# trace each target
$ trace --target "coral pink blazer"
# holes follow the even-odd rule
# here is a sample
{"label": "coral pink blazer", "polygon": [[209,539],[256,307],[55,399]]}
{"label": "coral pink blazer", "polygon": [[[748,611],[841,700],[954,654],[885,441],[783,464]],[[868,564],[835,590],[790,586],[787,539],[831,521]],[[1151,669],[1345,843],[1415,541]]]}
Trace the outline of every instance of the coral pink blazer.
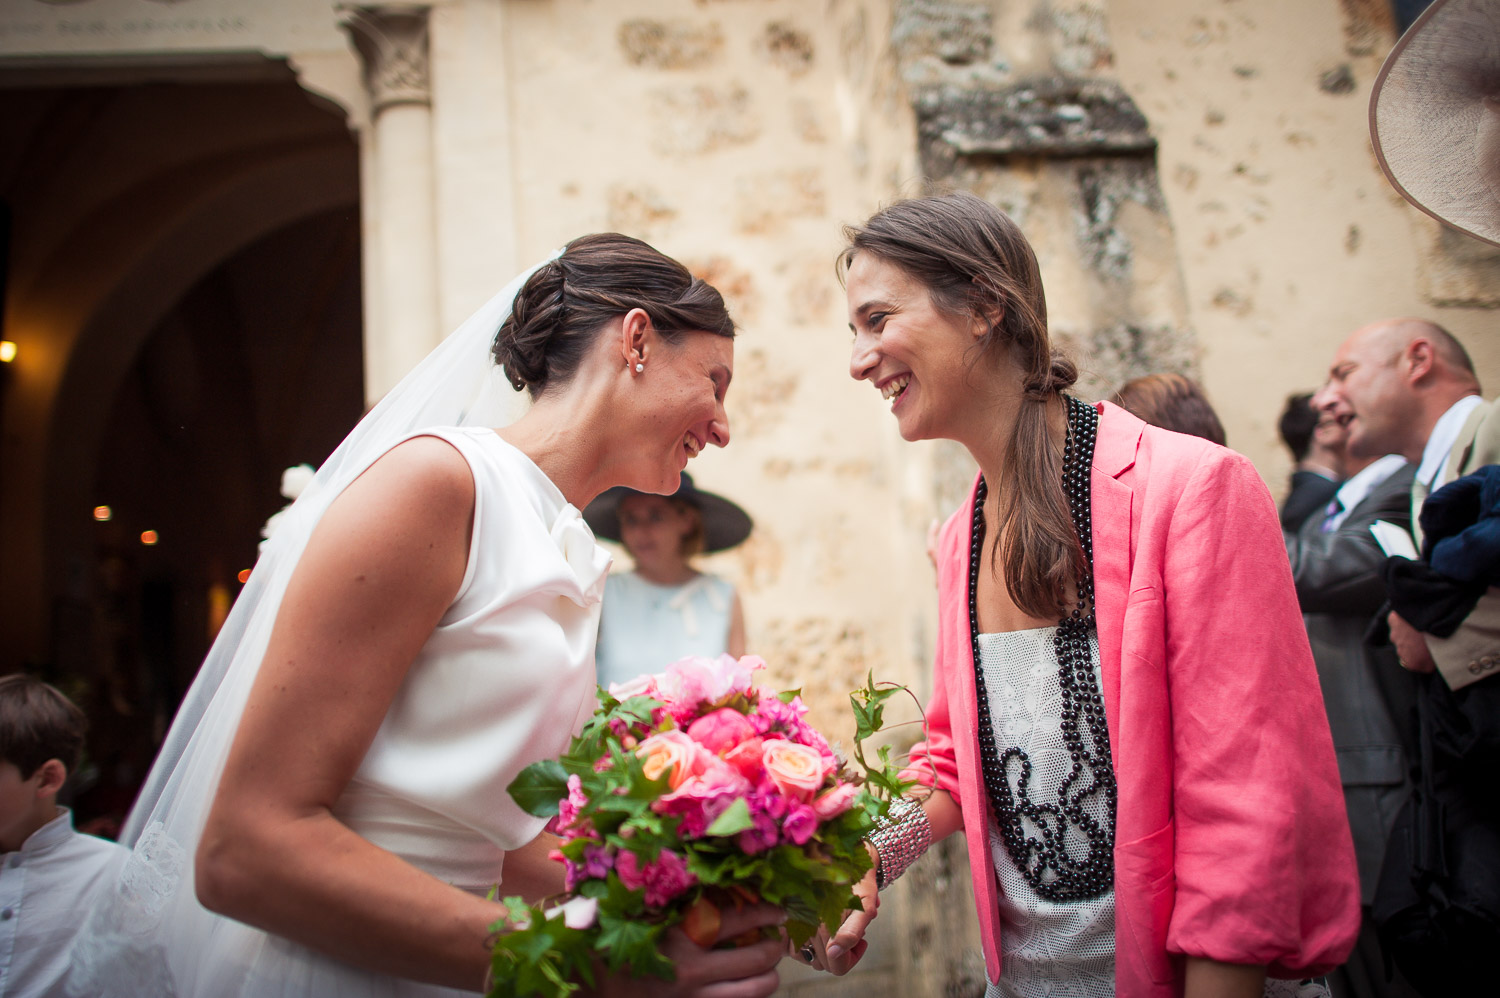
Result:
{"label": "coral pink blazer", "polygon": [[[1109,736],[1118,787],[1115,857],[1117,994],[1123,998],[1165,998],[1183,993],[1183,954],[1236,963],[1269,965],[1271,976],[1296,977],[1323,974],[1346,958],[1360,925],[1359,884],[1332,742],[1273,502],[1248,460],[1203,440],[1151,427],[1119,407],[1103,402],[1092,473],[1092,522],[1097,624]],[[998,980],[1002,955],[990,818],[978,762],[976,697],[967,595],[973,494],[941,534],[939,561],[940,618],[927,741],[914,749],[908,776],[949,791],[962,808],[988,975]]]}

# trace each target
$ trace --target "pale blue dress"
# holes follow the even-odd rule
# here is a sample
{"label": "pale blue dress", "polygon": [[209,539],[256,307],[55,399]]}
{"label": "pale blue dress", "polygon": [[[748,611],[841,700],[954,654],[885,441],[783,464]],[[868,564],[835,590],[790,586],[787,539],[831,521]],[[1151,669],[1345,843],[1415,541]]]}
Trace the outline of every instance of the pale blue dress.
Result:
{"label": "pale blue dress", "polygon": [[726,653],[735,591],[731,583],[719,577],[702,572],[680,586],[663,586],[650,583],[634,572],[610,575],[606,584],[596,659],[598,682],[606,687],[649,673],[659,673],[676,660],[689,656],[714,657]]}

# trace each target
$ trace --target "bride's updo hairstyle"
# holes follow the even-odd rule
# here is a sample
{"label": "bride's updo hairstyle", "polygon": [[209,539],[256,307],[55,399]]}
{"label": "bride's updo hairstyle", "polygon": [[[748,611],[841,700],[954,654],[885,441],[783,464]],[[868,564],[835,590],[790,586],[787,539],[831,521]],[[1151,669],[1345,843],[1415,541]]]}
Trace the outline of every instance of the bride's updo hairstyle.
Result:
{"label": "bride's updo hairstyle", "polygon": [[516,295],[510,316],[502,323],[493,345],[493,356],[517,391],[526,388],[534,400],[550,387],[565,383],[574,375],[600,329],[611,320],[639,307],[649,316],[653,328],[668,342],[676,342],[689,333],[699,331],[732,338],[736,330],[719,291],[691,274],[686,267],[642,241],[616,232],[583,236],[569,243],[562,254],[534,272]]}
{"label": "bride's updo hairstyle", "polygon": [[1062,483],[1062,452],[1050,440],[1047,402],[1076,382],[1076,366],[1053,352],[1047,327],[1045,298],[1035,253],[1015,223],[1000,209],[971,193],[956,193],[899,201],[879,211],[863,225],[844,228],[847,245],[840,258],[840,273],[844,276],[856,255],[867,252],[895,266],[925,286],[936,309],[963,322],[975,316],[988,325],[988,333],[975,344],[980,355],[1004,350],[1021,372],[1015,390],[1024,399],[1011,433],[1005,479],[988,485],[999,488],[999,529],[995,531],[996,560],[1015,605],[1034,617],[1053,617],[1064,606],[1066,587],[1089,568],[1073,526]]}

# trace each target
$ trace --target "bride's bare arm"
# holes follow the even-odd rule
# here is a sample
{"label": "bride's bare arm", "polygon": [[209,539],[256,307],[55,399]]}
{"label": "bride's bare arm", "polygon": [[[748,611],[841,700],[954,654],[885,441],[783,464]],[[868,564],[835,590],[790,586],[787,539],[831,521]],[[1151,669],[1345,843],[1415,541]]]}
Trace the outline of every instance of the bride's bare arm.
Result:
{"label": "bride's bare arm", "polygon": [[549,858],[549,853],[561,844],[561,839],[545,831],[525,846],[506,853],[500,894],[506,896],[517,895],[522,897],[530,904],[535,904],[548,897],[563,893],[565,886],[563,865]]}
{"label": "bride's bare arm", "polygon": [[[472,990],[479,987],[489,966],[488,929],[501,907],[442,882],[352,832],[330,810],[356,771],[418,652],[456,594],[466,568],[474,501],[472,476],[461,455],[437,438],[420,437],[399,446],[371,467],[335,501],[314,533],[292,578],[234,742],[197,854],[197,892],[202,903],[214,910],[376,972]],[[762,944],[739,951],[707,951],[675,935],[678,982],[601,982],[603,994],[761,998],[776,988],[777,944]],[[507,858],[507,877],[522,894],[550,894],[561,883],[537,861],[548,843],[541,840]],[[747,909],[742,928],[773,924],[785,917],[772,909]]]}
{"label": "bride's bare arm", "polygon": [[484,939],[500,907],[432,878],[354,833],[331,815],[331,808],[353,776],[419,651],[456,594],[464,575],[474,506],[473,479],[462,456],[439,438],[420,437],[399,446],[374,464],[334,502],[316,529],[290,582],[230,754],[197,854],[197,893],[206,907],[377,972],[472,989],[482,981],[489,961]]}

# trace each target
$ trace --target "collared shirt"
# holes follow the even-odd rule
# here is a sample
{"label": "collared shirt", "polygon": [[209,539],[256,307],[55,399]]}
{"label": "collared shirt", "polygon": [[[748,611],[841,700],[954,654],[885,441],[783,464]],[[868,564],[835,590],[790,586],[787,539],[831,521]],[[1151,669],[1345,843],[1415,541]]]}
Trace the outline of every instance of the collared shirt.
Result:
{"label": "collared shirt", "polygon": [[1465,421],[1475,408],[1485,403],[1478,394],[1465,397],[1454,403],[1440,418],[1435,425],[1424,448],[1421,462],[1416,472],[1416,480],[1431,490],[1442,472]]}
{"label": "collared shirt", "polygon": [[33,833],[16,852],[0,854],[0,998],[60,998],[64,993],[63,977],[67,974],[71,946],[84,914],[103,890],[110,888],[130,852],[118,844],[74,831],[70,810],[59,807],[57,817]]}
{"label": "collared shirt", "polygon": [[1377,459],[1368,466],[1345,481],[1336,492],[1322,527],[1326,533],[1336,530],[1347,518],[1352,510],[1376,488],[1408,463],[1402,455],[1390,454]]}

